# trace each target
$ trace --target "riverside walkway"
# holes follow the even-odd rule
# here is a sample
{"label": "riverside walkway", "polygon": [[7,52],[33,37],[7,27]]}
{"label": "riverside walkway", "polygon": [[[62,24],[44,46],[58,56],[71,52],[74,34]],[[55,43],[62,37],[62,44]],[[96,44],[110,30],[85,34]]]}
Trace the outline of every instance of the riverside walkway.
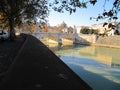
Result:
{"label": "riverside walkway", "polygon": [[34,37],[30,35],[28,35],[24,43],[18,53],[13,64],[11,66],[0,84],[0,90],[92,90],[92,88],[90,87],[79,77],[65,64],[51,51],[47,48],[44,44]]}

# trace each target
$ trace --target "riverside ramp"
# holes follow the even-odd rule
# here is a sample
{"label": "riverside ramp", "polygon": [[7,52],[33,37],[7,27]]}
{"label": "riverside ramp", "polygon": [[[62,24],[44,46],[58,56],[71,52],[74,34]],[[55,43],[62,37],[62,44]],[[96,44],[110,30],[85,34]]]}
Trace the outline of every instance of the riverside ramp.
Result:
{"label": "riverside ramp", "polygon": [[26,39],[23,45],[19,51],[18,54],[15,59],[14,63],[13,63],[3,79],[0,85],[0,90],[91,90],[93,89],[89,86],[79,77],[61,60],[50,50],[44,44],[34,37],[30,35],[27,35]]}

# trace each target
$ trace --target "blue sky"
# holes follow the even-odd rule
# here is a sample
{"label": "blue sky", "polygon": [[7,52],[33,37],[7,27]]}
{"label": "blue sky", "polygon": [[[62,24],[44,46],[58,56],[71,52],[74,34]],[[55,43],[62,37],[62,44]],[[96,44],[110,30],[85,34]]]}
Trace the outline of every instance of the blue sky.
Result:
{"label": "blue sky", "polygon": [[[87,8],[88,9],[79,9],[79,7],[75,13],[72,13],[72,15],[69,14],[69,12],[60,13],[56,12],[53,10],[51,10],[48,20],[50,21],[48,23],[52,26],[54,26],[60,24],[64,21],[68,26],[75,26],[73,25],[79,26],[84,25],[89,26],[89,25],[101,23],[105,21],[106,20],[95,21],[97,20],[90,20],[90,18],[91,16],[96,17],[98,16],[98,14],[103,12],[103,8],[104,2],[106,0],[98,0],[98,1],[94,6],[89,4]],[[106,3],[106,9],[107,9],[111,8],[112,4],[112,2],[115,0],[108,0],[110,1]],[[120,21],[119,19],[118,21]]]}

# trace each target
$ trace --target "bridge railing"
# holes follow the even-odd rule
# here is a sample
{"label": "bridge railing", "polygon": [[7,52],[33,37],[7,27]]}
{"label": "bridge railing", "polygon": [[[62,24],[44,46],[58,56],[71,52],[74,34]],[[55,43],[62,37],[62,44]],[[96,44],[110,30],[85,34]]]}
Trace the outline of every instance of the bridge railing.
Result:
{"label": "bridge railing", "polygon": [[83,42],[95,43],[96,41],[96,35],[89,35],[74,33],[71,34],[67,33],[57,33],[45,32],[42,32],[38,33],[33,33],[33,37],[34,36],[40,39],[41,38],[45,37],[46,36],[50,36],[48,35],[56,37],[58,39],[58,43],[61,43],[62,37],[63,39],[66,35],[67,36],[71,37],[74,43],[82,43],[80,42],[84,43]]}

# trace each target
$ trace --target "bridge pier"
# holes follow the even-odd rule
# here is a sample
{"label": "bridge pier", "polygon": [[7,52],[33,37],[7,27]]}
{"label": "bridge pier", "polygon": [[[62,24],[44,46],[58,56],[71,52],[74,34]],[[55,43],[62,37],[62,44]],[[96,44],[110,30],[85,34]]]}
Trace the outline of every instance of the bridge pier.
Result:
{"label": "bridge pier", "polygon": [[58,33],[58,44],[61,45],[62,45],[62,35],[61,37],[60,33]]}
{"label": "bridge pier", "polygon": [[73,36],[73,44],[75,44],[77,40],[77,33],[74,33]]}
{"label": "bridge pier", "polygon": [[62,38],[58,38],[58,44],[61,45],[62,45]]}

